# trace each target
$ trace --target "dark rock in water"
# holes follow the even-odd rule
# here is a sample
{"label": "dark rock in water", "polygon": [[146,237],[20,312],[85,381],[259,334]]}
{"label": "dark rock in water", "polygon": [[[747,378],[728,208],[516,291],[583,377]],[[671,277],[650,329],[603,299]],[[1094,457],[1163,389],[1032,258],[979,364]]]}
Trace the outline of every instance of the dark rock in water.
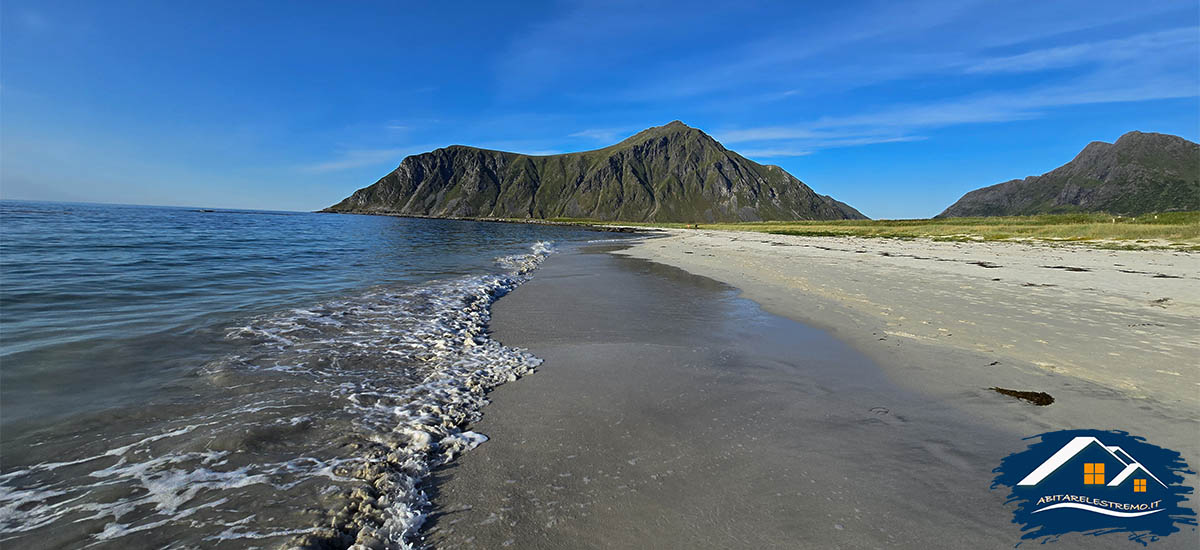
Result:
{"label": "dark rock in water", "polygon": [[456,145],[405,158],[393,172],[324,211],[333,212],[457,218],[577,218],[602,221],[719,222],[770,220],[839,219],[866,219],[859,211],[830,197],[820,195],[778,166],[757,164],[728,149],[703,132],[677,121],[648,129],[612,146],[592,151],[546,156],[535,156]]}
{"label": "dark rock in water", "polygon": [[996,387],[990,389],[1004,395],[1028,401],[1039,406],[1048,406],[1054,402],[1054,398],[1045,392],[1035,392],[1014,390]]}
{"label": "dark rock in water", "polygon": [[1128,132],[1114,143],[1092,142],[1070,162],[1046,174],[1001,183],[969,192],[936,217],[962,217],[1024,215],[1082,212],[1103,212],[1122,215],[1138,215],[1157,212],[1200,210],[1200,145],[1177,136],[1154,133]]}

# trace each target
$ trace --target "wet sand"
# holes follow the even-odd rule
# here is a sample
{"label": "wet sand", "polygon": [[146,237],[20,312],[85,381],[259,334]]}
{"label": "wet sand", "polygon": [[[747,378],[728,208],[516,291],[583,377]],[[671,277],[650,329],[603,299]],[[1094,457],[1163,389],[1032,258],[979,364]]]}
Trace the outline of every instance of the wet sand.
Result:
{"label": "wet sand", "polygon": [[[1124,251],[1030,243],[994,242],[967,243],[855,238],[820,238],[713,231],[672,231],[672,237],[643,242],[621,253],[668,264],[733,285],[770,312],[824,328],[875,360],[890,381],[954,405],[972,415],[1029,435],[1057,429],[1123,429],[1180,452],[1194,468],[1200,464],[1200,300],[1200,254],[1175,251]],[[967,390],[994,387],[1047,392],[1057,399],[1053,406],[999,412]]]}
{"label": "wet sand", "polygon": [[[764,311],[733,287],[662,264],[595,250],[554,256],[527,283],[493,306],[493,336],[507,345],[525,347],[546,361],[537,373],[494,390],[483,420],[471,427],[492,439],[438,472],[431,496],[436,506],[425,533],[434,548],[1005,548],[1017,544],[1020,534],[1004,504],[1004,491],[989,491],[992,472],[1003,456],[1025,448],[1020,438],[1084,421],[1086,409],[1127,403],[1110,389],[1082,379],[1050,385],[1057,398],[1086,399],[1090,405],[1036,407],[987,390],[991,386],[1028,382],[1011,372],[973,381],[952,374],[925,388],[860,350],[832,324],[820,329]],[[1152,407],[1109,416],[1131,416],[1129,424],[1159,433],[1194,429],[1194,418],[1173,418]],[[939,348],[927,354],[932,363],[921,370],[955,369],[984,360],[973,350]],[[1058,548],[1131,544],[1120,537],[1064,537]],[[1157,547],[1182,548],[1194,545],[1194,531],[1163,539]],[[668,243],[670,239],[652,239],[639,246],[646,249]]]}

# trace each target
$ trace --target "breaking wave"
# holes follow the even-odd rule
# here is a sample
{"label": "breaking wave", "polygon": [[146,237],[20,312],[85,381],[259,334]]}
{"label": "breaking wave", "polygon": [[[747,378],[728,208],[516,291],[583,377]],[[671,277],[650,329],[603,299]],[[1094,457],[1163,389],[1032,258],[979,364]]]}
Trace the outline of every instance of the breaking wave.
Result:
{"label": "breaking wave", "polygon": [[363,293],[255,318],[229,329],[225,337],[237,351],[206,364],[177,391],[178,399],[117,412],[139,429],[79,445],[70,459],[46,462],[0,474],[0,542],[12,543],[34,535],[47,546],[124,547],[135,534],[138,544],[167,548],[277,546],[317,548],[413,548],[430,502],[421,487],[431,470],[488,439],[465,428],[480,417],[489,389],[533,371],[542,361],[524,350],[504,346],[488,337],[491,303],[523,283],[551,251],[549,243],[538,242],[529,253],[499,258],[501,273],[463,277],[400,288],[376,288]]}

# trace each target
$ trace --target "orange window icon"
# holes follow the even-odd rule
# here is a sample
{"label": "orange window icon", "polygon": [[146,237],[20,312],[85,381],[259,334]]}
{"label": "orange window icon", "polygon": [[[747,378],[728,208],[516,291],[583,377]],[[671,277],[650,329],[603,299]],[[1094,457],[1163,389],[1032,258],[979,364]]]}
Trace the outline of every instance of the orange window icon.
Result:
{"label": "orange window icon", "polygon": [[1134,479],[1134,492],[1142,492],[1142,493],[1146,492],[1146,479]]}
{"label": "orange window icon", "polygon": [[1105,484],[1105,467],[1104,463],[1084,463],[1084,485],[1101,485]]}

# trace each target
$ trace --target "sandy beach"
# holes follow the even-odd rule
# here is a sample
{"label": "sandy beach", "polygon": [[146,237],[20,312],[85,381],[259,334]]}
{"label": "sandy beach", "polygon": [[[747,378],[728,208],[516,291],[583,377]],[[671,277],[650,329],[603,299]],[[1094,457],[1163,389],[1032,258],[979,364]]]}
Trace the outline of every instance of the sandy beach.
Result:
{"label": "sandy beach", "polygon": [[969,243],[912,240],[799,237],[728,232],[684,231],[665,239],[647,241],[622,253],[671,265],[736,286],[770,312],[821,327],[873,358],[893,382],[950,401],[982,418],[993,418],[998,412],[963,391],[995,386],[1048,392],[1057,399],[1054,407],[1022,409],[1013,426],[1031,433],[1053,429],[1096,427],[1125,430],[1170,443],[1193,463],[1200,454],[1200,268],[1200,255],[1174,251],[1125,251],[1040,243],[983,242]]}
{"label": "sandy beach", "polygon": [[0,550],[560,550],[1103,549],[1200,550],[1200,0],[729,2],[277,2],[0,2]]}
{"label": "sandy beach", "polygon": [[[1196,318],[1200,308],[1196,279],[1200,263],[1187,254],[1112,251],[1027,245],[793,237],[685,230],[624,247],[552,256],[531,281],[494,305],[493,336],[506,344],[526,348],[546,361],[536,374],[494,390],[483,420],[471,427],[492,439],[437,473],[427,540],[435,548],[911,548],[1013,547],[1020,539],[1001,491],[989,489],[993,470],[1004,456],[1023,449],[1028,435],[1066,428],[1123,429],[1184,453],[1191,465],[1197,462]],[[1057,547],[1126,547],[1133,543],[1121,537],[1063,536]],[[1050,393],[1056,403],[1042,408],[988,390],[993,386]],[[1198,542],[1194,529],[1156,542],[1158,548],[1189,548]]]}

